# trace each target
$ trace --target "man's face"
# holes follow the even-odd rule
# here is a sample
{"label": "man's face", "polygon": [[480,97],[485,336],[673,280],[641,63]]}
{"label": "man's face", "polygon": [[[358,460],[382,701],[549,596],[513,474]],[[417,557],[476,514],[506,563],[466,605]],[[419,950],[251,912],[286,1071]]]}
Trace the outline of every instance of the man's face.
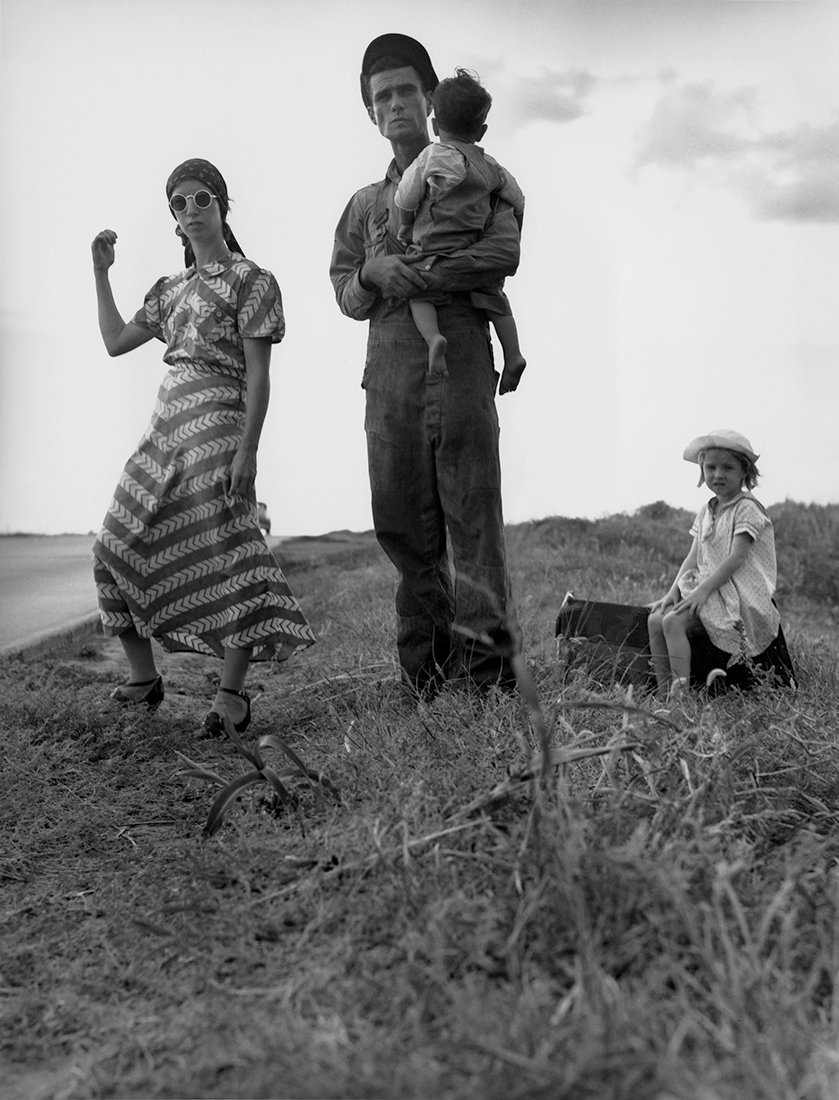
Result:
{"label": "man's face", "polygon": [[409,143],[427,135],[427,119],[430,112],[430,98],[423,90],[419,75],[411,66],[375,73],[370,79],[370,119],[375,122],[383,136],[392,142]]}

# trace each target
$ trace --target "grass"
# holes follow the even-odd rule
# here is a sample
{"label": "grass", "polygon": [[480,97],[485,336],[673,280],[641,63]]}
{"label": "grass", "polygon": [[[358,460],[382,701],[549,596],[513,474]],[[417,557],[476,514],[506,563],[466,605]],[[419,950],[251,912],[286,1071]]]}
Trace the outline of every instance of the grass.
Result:
{"label": "grass", "polygon": [[[369,536],[281,545],[285,569],[320,636],[318,644],[280,668],[254,666],[248,687],[258,698],[247,745],[273,735],[258,751],[295,797],[278,800],[264,781],[243,790],[212,837],[203,834],[217,786],[189,776],[179,753],[228,782],[254,769],[231,744],[196,740],[196,729],[213,696],[217,665],[194,655],[163,656],[167,700],[155,715],[115,709],[106,696],[122,673],[118,643],[95,639],[78,653],[0,667],[3,689],[0,826],[0,1097],[348,1097],[567,1098],[571,1100],[834,1100],[839,1091],[836,986],[839,960],[839,751],[837,747],[839,606],[830,596],[839,510],[786,503],[776,517],[784,624],[801,683],[795,696],[763,686],[750,694],[690,699],[666,716],[619,686],[603,690],[578,671],[563,677],[554,654],[553,625],[564,594],[642,603],[662,592],[684,554],[689,516],[660,505],[592,522],[554,518],[509,529],[510,560],[531,671],[546,717],[555,764],[540,781],[538,734],[521,699],[449,694],[420,711],[405,710],[395,685],[392,608],[394,573]],[[334,785],[338,795],[288,768],[285,747]]]}

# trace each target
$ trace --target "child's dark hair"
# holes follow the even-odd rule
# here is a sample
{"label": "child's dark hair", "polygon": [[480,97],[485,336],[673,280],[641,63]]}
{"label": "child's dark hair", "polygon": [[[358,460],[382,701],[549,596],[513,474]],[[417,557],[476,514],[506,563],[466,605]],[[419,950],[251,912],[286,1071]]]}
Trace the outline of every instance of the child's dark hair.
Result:
{"label": "child's dark hair", "polygon": [[433,104],[435,117],[440,128],[452,134],[471,139],[479,137],[492,103],[492,97],[480,83],[477,74],[463,68],[456,68],[454,77],[443,79],[437,86],[433,94]]}
{"label": "child's dark hair", "polygon": [[[747,490],[752,490],[756,485],[760,475],[756,464],[743,452],[728,448],[714,447],[707,449],[722,450],[729,454],[740,462],[744,472],[743,483]],[[706,450],[701,450],[697,460],[700,466],[700,479],[697,486],[701,487],[705,483],[704,470],[704,461]]]}

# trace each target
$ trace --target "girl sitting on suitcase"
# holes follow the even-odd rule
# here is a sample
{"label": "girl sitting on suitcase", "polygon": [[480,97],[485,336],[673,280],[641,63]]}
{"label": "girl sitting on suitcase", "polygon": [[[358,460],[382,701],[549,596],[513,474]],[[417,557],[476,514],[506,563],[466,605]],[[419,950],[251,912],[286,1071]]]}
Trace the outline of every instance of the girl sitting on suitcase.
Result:
{"label": "girl sitting on suitcase", "polygon": [[673,696],[689,687],[691,668],[691,635],[697,616],[714,647],[731,655],[729,666],[755,658],[766,650],[779,636],[780,616],[773,600],[776,583],[776,559],[772,521],[751,492],[758,479],[757,458],[748,440],[735,430],[721,429],[693,440],[684,452],[684,460],[700,464],[699,487],[704,483],[716,494],[699,511],[692,526],[693,544],[667,594],[651,606],[648,624],[652,661],[660,695]]}

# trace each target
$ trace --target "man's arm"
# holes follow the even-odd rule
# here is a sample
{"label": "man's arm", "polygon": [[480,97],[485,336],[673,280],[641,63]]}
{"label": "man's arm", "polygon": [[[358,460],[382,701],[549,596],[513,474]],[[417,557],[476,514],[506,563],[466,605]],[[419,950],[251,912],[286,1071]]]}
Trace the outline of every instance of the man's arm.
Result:
{"label": "man's arm", "polygon": [[364,320],[368,318],[378,299],[378,291],[372,286],[366,288],[361,284],[360,273],[365,261],[365,239],[363,209],[357,193],[347,205],[336,228],[330,271],[330,276],[341,311],[347,316],[357,320]]}
{"label": "man's arm", "polygon": [[426,289],[426,279],[418,272],[418,260],[407,260],[404,256],[396,254],[367,257],[365,225],[366,208],[357,193],[346,208],[336,229],[330,274],[339,306],[344,314],[356,320],[367,320],[383,297],[406,299],[419,291]]}
{"label": "man's arm", "polygon": [[426,263],[419,264],[419,271],[425,278],[430,289],[439,289],[450,292],[471,290],[494,283],[516,272],[520,256],[520,233],[512,207],[504,202],[499,202],[483,237],[468,249],[435,258],[426,271]]}

